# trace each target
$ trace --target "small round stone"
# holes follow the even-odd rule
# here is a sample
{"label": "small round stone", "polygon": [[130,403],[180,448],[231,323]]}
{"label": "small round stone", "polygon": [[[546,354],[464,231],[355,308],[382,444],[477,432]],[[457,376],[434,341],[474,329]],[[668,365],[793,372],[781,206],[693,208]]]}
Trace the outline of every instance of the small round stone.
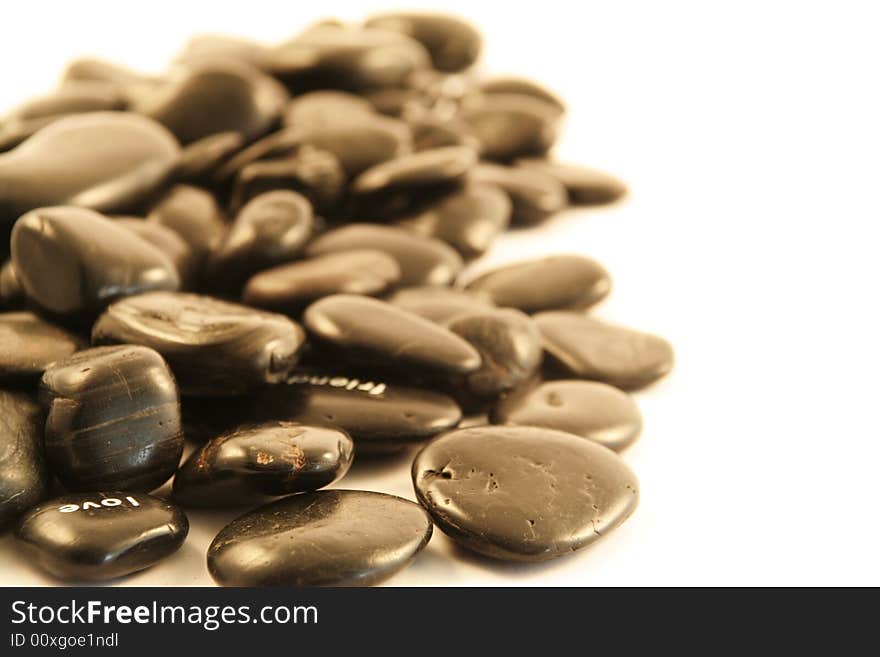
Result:
{"label": "small round stone", "polygon": [[584,437],[616,451],[624,449],[637,440],[642,428],[642,419],[637,405],[631,396],[612,386],[598,382],[574,380],[560,380],[545,382],[521,394],[514,394],[500,401],[491,412],[492,423],[536,426],[563,431]]}
{"label": "small round stone", "polygon": [[44,503],[33,509],[22,518],[15,532],[17,543],[32,562],[53,576],[63,580],[75,581],[103,581],[118,578],[150,567],[177,551],[183,543],[189,530],[188,520],[182,511],[170,503],[143,493],[110,491],[66,495]]}
{"label": "small round stone", "polygon": [[198,260],[191,246],[173,229],[161,224],[134,217],[115,218],[115,223],[131,231],[157,248],[171,260],[178,272],[181,282],[182,289],[186,289],[195,283],[198,272]]}
{"label": "small round stone", "polygon": [[0,313],[0,383],[32,383],[38,381],[45,369],[55,362],[68,357],[81,347],[81,341],[73,335],[30,312],[18,312]]}
{"label": "small round stone", "polygon": [[217,535],[208,550],[207,560],[209,572],[219,585],[230,586],[368,586],[386,579],[406,566],[429,541],[433,526],[428,515],[419,505],[404,499],[376,492],[333,490],[291,496],[257,509],[233,521]]}
{"label": "small round stone", "polygon": [[565,187],[555,178],[538,170],[513,167],[490,163],[481,163],[472,170],[469,176],[469,180],[480,183],[496,185],[507,193],[512,203],[512,223],[519,225],[534,225],[542,222],[552,215],[561,211],[567,207],[568,197]]}
{"label": "small round stone", "polygon": [[667,341],[657,336],[608,323],[582,314],[561,311],[540,313],[535,316],[535,320],[543,336],[545,350],[550,365],[562,371],[566,376],[601,381],[625,390],[632,390],[642,388],[658,380],[670,372],[674,363],[674,351]]}
{"label": "small round stone", "polygon": [[147,216],[147,220],[169,228],[177,233],[189,245],[200,269],[207,256],[216,249],[221,242],[227,229],[222,212],[214,197],[206,190],[189,185],[178,184],[174,186],[158,200]]}
{"label": "small round stone", "polygon": [[557,108],[561,113],[566,110],[564,102],[557,94],[535,81],[515,76],[503,76],[488,79],[479,85],[479,91],[485,94],[512,94],[529,96],[545,102]]}
{"label": "small round stone", "polygon": [[459,315],[482,312],[496,308],[488,295],[478,292],[456,288],[449,288],[436,286],[404,287],[390,295],[386,300],[391,304],[435,322],[444,324]]}
{"label": "small round stone", "polygon": [[51,487],[51,475],[46,468],[43,450],[43,415],[38,403],[26,393],[0,390],[0,531],[6,528],[23,513],[47,497]]}
{"label": "small round stone", "polygon": [[164,483],[175,471],[182,455],[183,443],[178,392],[171,371],[158,353],[147,347],[125,345],[84,350],[49,367],[43,375],[40,386],[40,398],[47,415],[45,431],[46,460],[67,490],[83,491],[109,489],[149,491]]}
{"label": "small round stone", "polygon": [[427,12],[389,12],[372,17],[366,23],[367,27],[396,31],[407,35],[419,41],[429,51],[434,69],[446,72],[458,72],[470,67],[478,60],[482,47],[482,39],[478,30],[466,21],[451,15]]}
{"label": "small round stone", "polygon": [[545,173],[558,180],[565,186],[568,192],[570,203],[578,205],[595,205],[611,203],[616,201],[626,195],[627,191],[625,184],[618,179],[604,172],[593,168],[559,163],[553,161],[540,159],[523,159],[516,162],[517,167]]}
{"label": "small round stone", "polygon": [[628,466],[610,449],[568,433],[533,427],[493,426],[457,430],[445,434],[425,447],[415,459],[412,472],[416,494],[440,529],[463,547],[493,558],[520,561],[541,561],[565,555],[592,544],[626,520],[638,504],[638,481]]}
{"label": "small round stone", "polygon": [[213,439],[192,454],[177,472],[174,481],[174,499],[187,506],[232,506],[267,502],[269,498],[319,489],[341,478],[349,470],[353,455],[352,439],[341,430],[289,422],[271,422],[262,425],[242,427]]}
{"label": "small round stone", "polygon": [[209,180],[211,176],[225,160],[244,147],[247,142],[242,134],[234,131],[226,131],[212,134],[193,142],[182,149],[171,176],[173,180],[183,182],[200,182]]}
{"label": "small round stone", "polygon": [[407,191],[443,185],[461,179],[476,163],[477,159],[475,151],[466,147],[454,146],[422,151],[402,156],[377,165],[365,171],[352,182],[352,189],[355,194],[366,196],[403,190]]}
{"label": "small round stone", "polygon": [[555,105],[529,95],[492,93],[478,97],[463,106],[460,117],[480,144],[480,154],[483,158],[504,162],[531,155],[541,155],[547,152],[555,142],[559,132],[561,112]]}

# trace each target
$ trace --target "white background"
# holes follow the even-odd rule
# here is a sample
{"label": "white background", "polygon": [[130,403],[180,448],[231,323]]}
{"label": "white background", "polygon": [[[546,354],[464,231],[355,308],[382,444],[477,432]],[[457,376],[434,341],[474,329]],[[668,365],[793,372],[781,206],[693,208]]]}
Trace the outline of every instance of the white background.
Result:
{"label": "white background", "polygon": [[[468,16],[483,29],[486,39],[485,71],[533,76],[557,90],[570,104],[568,127],[558,148],[559,157],[612,170],[630,183],[633,193],[625,204],[609,209],[570,212],[544,227],[509,237],[479,267],[523,256],[565,251],[583,252],[602,261],[614,275],[616,290],[596,314],[664,335],[677,346],[678,368],[665,382],[638,396],[647,423],[642,439],[624,455],[641,478],[642,504],[628,523],[586,552],[539,566],[502,566],[456,552],[439,532],[416,563],[388,583],[397,585],[616,585],[880,584],[877,508],[880,461],[877,256],[880,215],[880,125],[878,21],[870,2],[498,2],[446,0],[441,7]],[[311,20],[332,15],[353,19],[396,5],[388,2],[80,2],[21,2],[3,12],[1,109],[51,87],[67,60],[81,54],[99,55],[147,70],[158,70],[194,31],[221,31],[280,41]],[[124,583],[174,585],[209,584],[203,556],[211,537],[233,514],[192,514],[192,537],[174,558]],[[381,490],[413,498],[406,461],[381,466],[356,466],[343,485]],[[23,584],[47,582],[17,558],[8,536],[0,539],[0,583]]]}

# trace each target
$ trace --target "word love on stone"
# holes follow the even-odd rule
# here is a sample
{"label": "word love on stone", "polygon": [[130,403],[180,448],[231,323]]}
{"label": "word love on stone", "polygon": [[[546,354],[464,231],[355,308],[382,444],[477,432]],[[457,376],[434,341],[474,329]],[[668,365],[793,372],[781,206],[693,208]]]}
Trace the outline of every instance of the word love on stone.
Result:
{"label": "word love on stone", "polygon": [[117,507],[126,504],[132,507],[141,507],[140,503],[132,496],[127,496],[121,499],[112,497],[103,499],[98,502],[86,501],[81,504],[66,504],[59,507],[58,510],[61,513],[71,513],[82,510],[98,509],[102,507]]}

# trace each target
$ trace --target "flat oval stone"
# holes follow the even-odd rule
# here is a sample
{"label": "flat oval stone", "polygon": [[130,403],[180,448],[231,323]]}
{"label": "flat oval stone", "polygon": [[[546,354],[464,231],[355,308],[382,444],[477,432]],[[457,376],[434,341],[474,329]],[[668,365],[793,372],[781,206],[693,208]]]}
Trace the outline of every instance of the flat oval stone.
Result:
{"label": "flat oval stone", "polygon": [[565,555],[590,545],[624,522],[638,504],[638,481],[628,466],[611,450],[572,434],[535,427],[492,426],[457,430],[446,434],[426,446],[415,459],[412,472],[416,494],[439,528],[465,548],[493,558],[520,561],[541,561]]}
{"label": "flat oval stone", "polygon": [[183,68],[176,76],[134,105],[133,109],[162,123],[185,145],[214,134],[233,131],[242,134],[247,142],[265,134],[279,118],[288,100],[288,94],[281,84],[248,65],[227,59]]}
{"label": "flat oval stone", "polygon": [[234,131],[227,131],[212,134],[190,143],[182,149],[171,176],[172,180],[184,182],[207,182],[221,164],[245,146],[246,140],[242,134]]}
{"label": "flat oval stone", "polygon": [[451,285],[463,267],[462,258],[449,246],[442,241],[417,235],[398,227],[361,223],[352,223],[317,236],[307,247],[305,255],[314,256],[343,251],[366,249],[382,251],[396,260],[401,270],[400,286],[420,286],[425,285],[440,286]]}
{"label": "flat oval stone", "polygon": [[243,292],[243,301],[248,305],[293,313],[301,311],[308,304],[318,299],[335,294],[379,295],[385,292],[400,279],[400,268],[392,257],[380,251],[368,250],[334,252],[333,253],[287,264],[260,272],[249,280]]}
{"label": "flat oval stone", "polygon": [[219,246],[227,230],[222,213],[214,197],[204,189],[188,185],[178,184],[169,189],[152,208],[147,217],[147,221],[159,224],[175,231],[189,245],[200,269],[206,257]]}
{"label": "flat oval stone", "polygon": [[385,299],[391,304],[435,322],[444,324],[459,315],[482,312],[495,308],[490,298],[486,294],[455,288],[449,288],[433,286],[421,286],[404,288],[396,291]]}
{"label": "flat oval stone", "polygon": [[239,151],[219,166],[212,176],[213,182],[219,185],[225,185],[234,180],[247,165],[264,160],[272,160],[283,159],[295,155],[301,145],[297,129],[283,128],[255,141]]}
{"label": "flat oval stone", "polygon": [[574,255],[558,255],[511,264],[487,272],[469,283],[467,289],[486,293],[497,306],[517,308],[527,313],[561,309],[582,309],[592,306],[606,297],[611,289],[611,280],[607,271],[598,263],[591,259]]}
{"label": "flat oval stone", "polygon": [[419,41],[429,51],[434,69],[447,72],[458,72],[470,67],[478,60],[482,47],[482,39],[478,30],[470,24],[460,18],[450,15],[426,12],[390,12],[375,16],[366,21],[367,27],[401,32]]}
{"label": "flat oval stone", "polygon": [[286,107],[283,117],[283,124],[288,127],[305,128],[326,128],[359,120],[364,117],[374,117],[374,109],[371,103],[361,96],[343,91],[338,90],[325,89],[305,93],[294,97]]}
{"label": "flat oval stone", "polygon": [[50,366],[43,375],[40,386],[40,400],[47,413],[45,436],[46,457],[52,470],[68,490],[84,491],[116,488],[133,491],[149,491],[164,483],[175,471],[182,455],[183,445],[178,390],[170,370],[159,354],[153,350],[142,346],[124,345],[84,350]]}
{"label": "flat oval stone", "polygon": [[45,369],[55,362],[68,357],[81,347],[81,342],[77,337],[31,313],[32,312],[18,312],[0,313],[0,382],[6,383],[35,382],[39,380]]}
{"label": "flat oval stone", "polygon": [[188,39],[182,50],[174,61],[188,65],[206,62],[233,60],[244,62],[259,69],[264,65],[268,49],[262,44],[256,41],[240,37],[222,34],[199,34]]}
{"label": "flat oval stone", "polygon": [[506,193],[494,185],[471,183],[441,198],[419,212],[399,220],[398,224],[421,235],[440,239],[448,243],[466,258],[476,257],[486,252],[494,241],[508,226],[512,211],[511,201]]}
{"label": "flat oval stone", "polygon": [[592,205],[612,203],[626,195],[627,191],[626,185],[618,179],[597,169],[581,166],[564,164],[542,159],[523,159],[516,162],[515,166],[545,173],[556,179],[564,185],[568,192],[570,202],[579,205]]}
{"label": "flat oval stone", "polygon": [[497,424],[511,424],[541,427],[563,431],[584,437],[616,451],[626,448],[638,438],[642,428],[642,419],[638,407],[631,396],[612,386],[598,382],[574,380],[547,381],[521,394],[515,394],[501,400],[491,411],[491,421]]}
{"label": "flat oval stone", "polygon": [[184,395],[209,396],[233,396],[265,384],[283,380],[297,361],[305,336],[298,324],[283,316],[204,296],[184,293],[153,293],[138,296],[113,305],[98,319],[93,328],[92,339],[94,344],[140,344],[148,346],[162,354],[172,369]]}
{"label": "flat oval stone", "polygon": [[276,190],[257,196],[247,203],[238,214],[220,246],[211,254],[208,264],[208,275],[215,283],[219,280],[240,286],[252,273],[294,260],[303,251],[315,228],[315,220],[311,204],[304,196],[289,190]]}
{"label": "flat oval stone", "polygon": [[526,95],[493,93],[477,98],[463,106],[460,116],[461,120],[469,126],[471,132],[481,145],[480,154],[483,158],[501,161],[509,161],[519,157],[545,154],[556,141],[559,132],[561,112],[554,104]]}
{"label": "flat oval stone", "polygon": [[480,144],[470,132],[466,124],[457,120],[444,120],[429,116],[425,116],[408,120],[412,133],[414,150],[421,151],[444,147],[461,146],[470,148],[476,151],[479,150]]}
{"label": "flat oval stone", "polygon": [[344,476],[352,463],[353,445],[351,438],[342,430],[289,422],[273,422],[260,425],[240,428],[215,438],[193,453],[177,472],[174,482],[174,499],[186,506],[231,506],[266,502],[269,498],[316,490],[330,484]]}
{"label": "flat oval stone", "polygon": [[259,508],[233,521],[217,535],[208,550],[208,571],[219,585],[230,586],[368,586],[386,579],[406,566],[429,541],[432,531],[432,521],[419,505],[404,499],[376,492],[333,490],[291,496]]}
{"label": "flat oval stone", "polygon": [[472,170],[469,177],[474,182],[496,185],[507,193],[512,203],[512,222],[519,225],[533,225],[543,221],[553,214],[561,211],[567,207],[568,198],[565,187],[556,179],[537,170],[511,167],[489,163],[481,163]]}
{"label": "flat oval stone", "polygon": [[31,396],[25,393],[0,390],[0,531],[12,523],[23,513],[47,497],[51,487],[51,476],[46,467],[43,452],[43,416],[39,406]]}
{"label": "flat oval stone", "polygon": [[429,68],[430,56],[421,44],[405,35],[385,30],[364,29],[326,24],[308,29],[293,39],[275,48],[268,54],[267,69],[295,90],[331,89],[357,90],[403,86],[415,72]]}
{"label": "flat oval stone", "polygon": [[16,222],[11,239],[12,262],[27,296],[46,311],[64,316],[94,316],[116,299],[153,290],[177,290],[180,286],[180,277],[172,261],[156,247],[109,219],[91,210],[69,206],[39,208],[27,213]]}
{"label": "flat oval stone", "polygon": [[570,376],[600,381],[613,385],[624,390],[632,390],[644,387],[668,374],[673,367],[674,353],[670,344],[660,337],[608,323],[588,316],[570,312],[547,312],[538,314],[534,317],[544,338],[544,347],[551,363]]}
{"label": "flat oval stone", "polygon": [[480,354],[482,361],[481,367],[464,378],[464,388],[471,395],[479,399],[492,399],[510,391],[532,378],[537,372],[542,360],[542,341],[540,332],[530,317],[518,311],[509,309],[489,309],[455,317],[448,322],[447,328],[470,343]]}
{"label": "flat oval stone", "polygon": [[153,566],[179,549],[188,534],[189,524],[185,514],[177,507],[161,499],[142,493],[110,491],[66,495],[41,504],[23,517],[14,535],[30,561],[53,576],[63,580],[78,581],[103,581],[118,578]]}
{"label": "flat oval stone", "polygon": [[190,287],[195,283],[199,269],[199,262],[192,248],[177,231],[165,225],[135,217],[121,217],[115,219],[116,225],[126,228],[158,249],[169,258],[174,265],[180,277],[182,290]]}
{"label": "flat oval stone", "polygon": [[483,94],[525,95],[545,102],[553,106],[560,112],[566,111],[565,104],[557,94],[535,81],[515,76],[502,76],[491,78],[479,84],[478,88]]}
{"label": "flat oval stone", "polygon": [[150,119],[129,113],[113,112],[96,112],[61,118],[39,131],[13,150],[0,154],[0,226],[7,231],[19,216],[38,207],[58,205],[76,205],[104,212],[122,212],[146,198],[160,185],[178,157],[179,148],[173,136],[163,127]]}
{"label": "flat oval stone", "polygon": [[367,297],[341,294],[323,298],[308,307],[303,316],[304,323],[311,335],[339,350],[354,360],[376,363],[387,367],[407,369],[416,373],[447,375],[468,374],[477,370],[481,364],[480,355],[468,342],[436,324],[385,302]]}

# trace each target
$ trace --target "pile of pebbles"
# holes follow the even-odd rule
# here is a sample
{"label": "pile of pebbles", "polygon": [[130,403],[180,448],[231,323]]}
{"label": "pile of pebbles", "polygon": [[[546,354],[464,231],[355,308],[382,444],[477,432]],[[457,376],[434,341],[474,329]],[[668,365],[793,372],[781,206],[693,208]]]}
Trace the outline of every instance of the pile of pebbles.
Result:
{"label": "pile of pebbles", "polygon": [[[664,339],[605,322],[586,312],[612,289],[609,273],[591,258],[565,254],[509,264],[460,285],[462,270],[509,227],[535,226],[571,205],[611,203],[625,194],[624,184],[604,173],[550,158],[566,106],[555,94],[529,79],[481,77],[473,71],[482,47],[479,31],[456,17],[392,12],[356,25],[324,20],[277,47],[217,35],[194,38],[162,77],[145,76],[95,59],[73,62],[56,90],[14,109],[0,125],[0,375],[0,527],[14,527],[16,543],[31,562],[64,581],[107,580],[147,568],[179,549],[188,534],[187,506],[252,509],[221,530],[207,551],[208,570],[221,585],[366,585],[385,579],[409,563],[430,539],[434,525],[466,549],[501,560],[538,561],[569,554],[599,540],[633,513],[638,499],[638,480],[617,453],[639,437],[642,417],[628,392],[649,385],[671,370],[674,352]],[[423,444],[411,467],[417,503],[379,492],[322,489],[344,477],[354,458],[384,458]],[[181,465],[186,442],[196,446]]]}

